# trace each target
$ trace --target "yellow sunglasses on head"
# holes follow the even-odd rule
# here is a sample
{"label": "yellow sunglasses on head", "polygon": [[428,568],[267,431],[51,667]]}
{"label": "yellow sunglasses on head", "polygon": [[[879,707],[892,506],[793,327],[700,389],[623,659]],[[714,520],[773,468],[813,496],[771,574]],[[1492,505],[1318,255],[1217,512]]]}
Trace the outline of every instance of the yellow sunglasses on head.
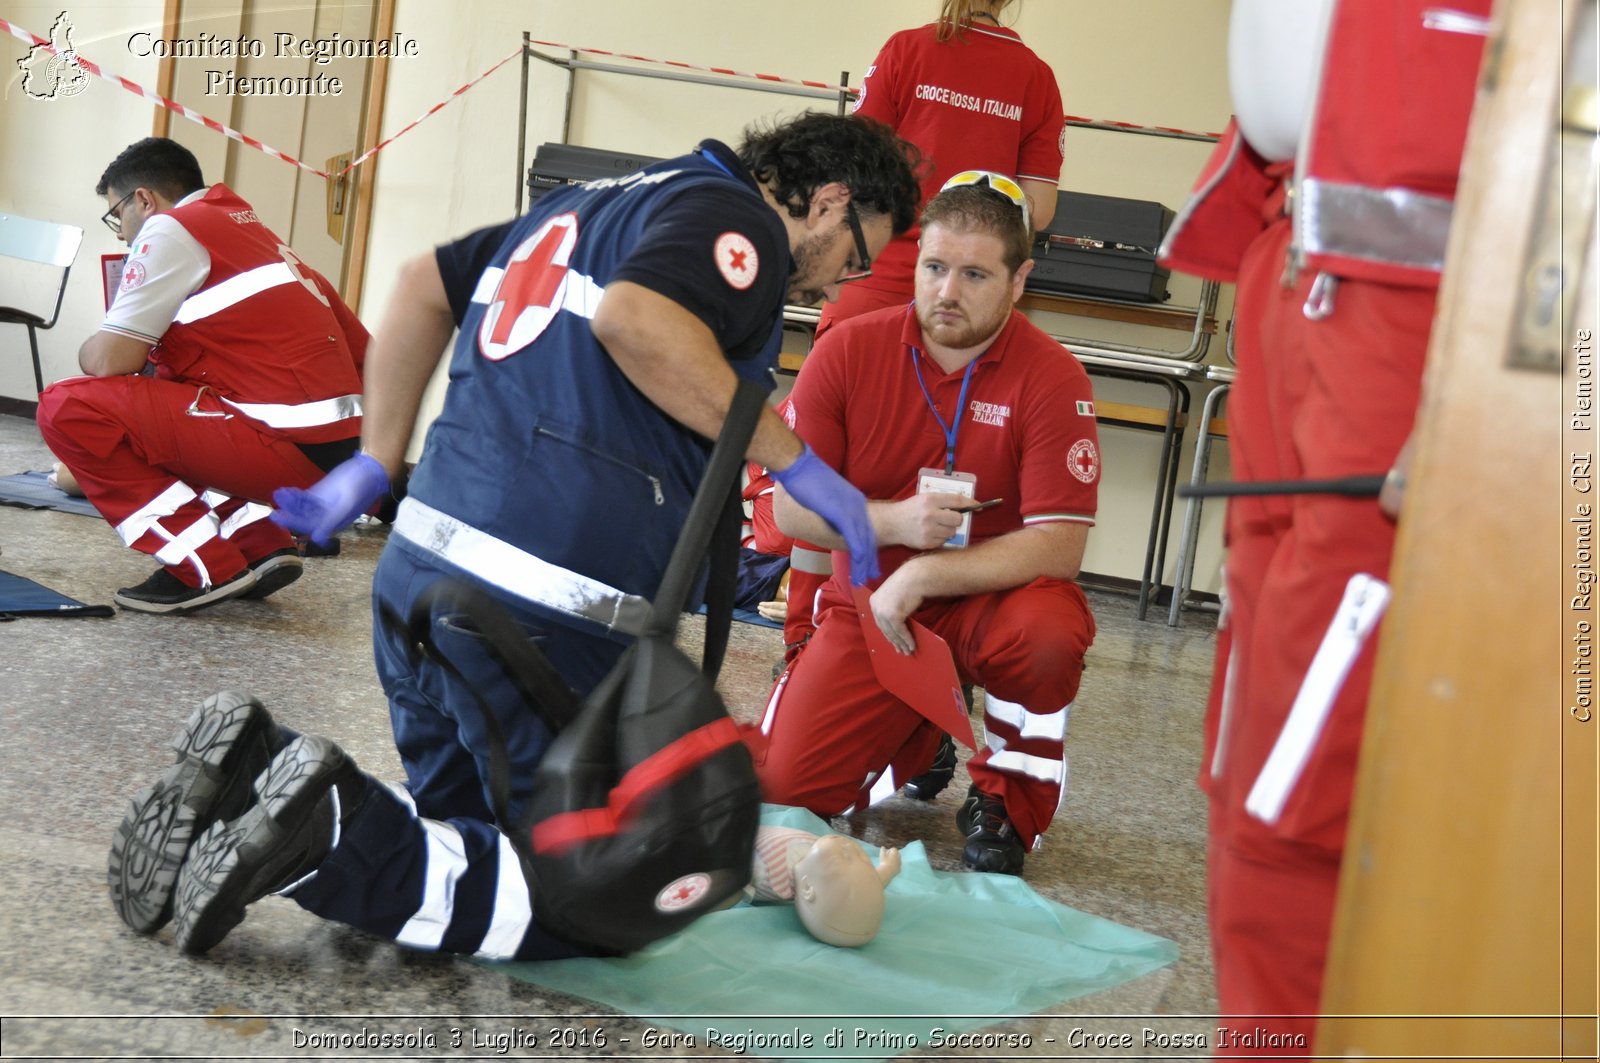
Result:
{"label": "yellow sunglasses on head", "polygon": [[972,186],[985,187],[1002,195],[1021,209],[1025,230],[1032,235],[1031,214],[1027,197],[1018,181],[1001,173],[984,170],[968,170],[956,174],[947,180],[941,188],[941,192],[955,187]]}

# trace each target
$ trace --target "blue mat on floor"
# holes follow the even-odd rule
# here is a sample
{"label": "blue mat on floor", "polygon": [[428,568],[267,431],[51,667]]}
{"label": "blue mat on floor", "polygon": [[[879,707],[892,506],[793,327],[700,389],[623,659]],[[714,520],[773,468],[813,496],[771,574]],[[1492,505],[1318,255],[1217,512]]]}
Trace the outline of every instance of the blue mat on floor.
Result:
{"label": "blue mat on floor", "polygon": [[[921,841],[902,849],[902,871],[887,887],[885,919],[878,937],[860,949],[832,948],[809,937],[790,906],[742,905],[705,916],[689,928],[626,958],[489,964],[514,978],[601,1003],[659,1026],[683,1031],[677,1046],[716,1053],[698,1058],[722,1058],[730,1051],[783,1060],[883,1060],[911,1047],[937,1048],[936,1029],[951,1034],[1042,1011],[1078,997],[1116,987],[1175,962],[1179,949],[1169,940],[1072,909],[1039,896],[1022,878],[989,874],[936,872],[929,867]],[[804,810],[765,805],[761,821],[826,834],[829,826]]]}
{"label": "blue mat on floor", "polygon": [[47,508],[88,516],[99,517],[99,512],[84,498],[71,496],[48,483],[46,471],[29,471],[18,474],[0,477],[0,504],[36,509]]}
{"label": "blue mat on floor", "polygon": [[8,572],[0,571],[0,621],[24,617],[106,617],[114,615],[115,610],[109,605],[90,606],[46,588],[35,582]]}

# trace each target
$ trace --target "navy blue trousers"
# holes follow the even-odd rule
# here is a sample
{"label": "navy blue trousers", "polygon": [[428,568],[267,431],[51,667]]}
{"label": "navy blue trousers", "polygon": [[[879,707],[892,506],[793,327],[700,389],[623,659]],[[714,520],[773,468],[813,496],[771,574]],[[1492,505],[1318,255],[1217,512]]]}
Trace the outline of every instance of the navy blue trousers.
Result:
{"label": "navy blue trousers", "polygon": [[[494,712],[506,742],[511,771],[510,813],[514,817],[529,797],[533,771],[550,744],[552,734],[507,677],[482,638],[440,604],[432,607],[431,635],[438,652],[454,665],[461,678],[417,652],[407,636],[384,622],[384,613],[408,619],[419,594],[442,577],[472,580],[401,538],[392,537],[379,560],[373,583],[374,645],[377,671],[389,703],[394,738],[407,775],[403,788],[369,780],[368,797],[344,825],[338,844],[313,877],[290,895],[309,911],[413,947],[501,959],[555,959],[595,952],[555,937],[540,927],[517,856],[495,822],[488,785],[489,761],[484,705]],[[626,646],[603,635],[576,630],[530,608],[509,608],[526,635],[537,643],[576,694],[586,695],[614,666]]]}

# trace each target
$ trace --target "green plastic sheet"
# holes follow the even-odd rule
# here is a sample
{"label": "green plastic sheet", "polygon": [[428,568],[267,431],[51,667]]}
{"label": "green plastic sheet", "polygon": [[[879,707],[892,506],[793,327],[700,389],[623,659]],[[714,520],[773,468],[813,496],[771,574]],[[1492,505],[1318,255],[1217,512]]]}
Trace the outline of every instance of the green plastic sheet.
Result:
{"label": "green plastic sheet", "polygon": [[[684,931],[625,958],[492,964],[505,974],[558,992],[588,999],[688,1036],[678,1044],[783,1060],[884,1059],[1014,1016],[1034,1014],[1078,997],[1116,987],[1173,963],[1179,954],[1174,942],[1045,900],[1018,877],[935,871],[930,867],[920,841],[902,849],[902,872],[889,884],[883,928],[870,944],[853,950],[822,945],[807,933],[790,906],[742,905],[703,917]],[[804,810],[765,805],[762,822],[832,834],[826,823]]]}

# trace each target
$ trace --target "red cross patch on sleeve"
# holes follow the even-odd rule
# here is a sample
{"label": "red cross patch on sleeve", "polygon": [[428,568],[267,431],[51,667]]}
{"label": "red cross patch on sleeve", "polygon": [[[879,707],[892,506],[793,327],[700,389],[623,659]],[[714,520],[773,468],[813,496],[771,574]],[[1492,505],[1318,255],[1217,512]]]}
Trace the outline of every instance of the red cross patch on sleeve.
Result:
{"label": "red cross patch on sleeve", "polygon": [[759,269],[759,258],[753,242],[741,233],[730,231],[719,236],[714,245],[715,261],[720,273],[731,287],[740,291],[749,289],[756,281]]}
{"label": "red cross patch on sleeve", "polygon": [[121,291],[128,291],[141,285],[146,280],[146,269],[142,262],[135,260],[130,260],[125,264],[119,287]]}
{"label": "red cross patch on sleeve", "polygon": [[1087,484],[1095,482],[1099,473],[1099,459],[1095,444],[1089,439],[1079,439],[1069,450],[1066,463],[1068,469],[1077,479]]}

